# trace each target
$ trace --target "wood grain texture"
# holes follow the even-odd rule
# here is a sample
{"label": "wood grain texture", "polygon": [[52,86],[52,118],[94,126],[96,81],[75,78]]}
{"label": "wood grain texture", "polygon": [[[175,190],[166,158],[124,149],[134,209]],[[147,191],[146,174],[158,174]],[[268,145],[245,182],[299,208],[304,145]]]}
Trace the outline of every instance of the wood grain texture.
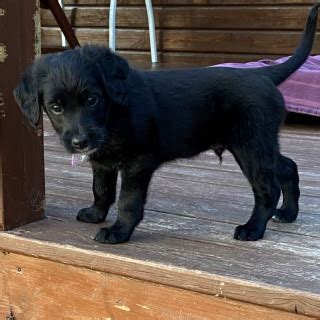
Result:
{"label": "wood grain texture", "polygon": [[1,134],[0,145],[0,200],[1,204],[0,221],[0,229],[9,229],[33,221],[41,219],[44,214],[44,175],[43,152],[43,136],[42,119],[37,129],[30,126],[13,98],[13,90],[17,85],[23,72],[28,64],[32,61],[39,50],[39,32],[40,26],[37,11],[36,1],[32,0],[21,1],[15,0],[6,0],[1,2],[1,7],[6,13],[0,17],[1,24],[0,35],[1,41],[6,45],[7,55],[5,62],[1,64],[0,89],[3,99],[0,121],[0,130]]}
{"label": "wood grain texture", "polygon": [[[300,40],[301,32],[284,32],[262,31],[258,33],[254,31],[214,30],[180,30],[164,29],[156,32],[157,40],[157,46],[160,51],[183,52],[199,52],[244,54],[289,55],[293,53]],[[116,33],[117,41],[117,48],[120,50],[150,50],[148,31],[139,29],[117,29]],[[95,29],[89,28],[76,28],[75,33],[78,38],[81,45],[88,44],[93,44],[108,45],[108,31],[104,28]],[[53,46],[60,42],[60,32],[58,28],[52,28],[44,27],[42,30],[42,36],[43,46]],[[317,33],[313,53],[320,52],[320,37]]]}
{"label": "wood grain texture", "polygon": [[[149,36],[147,30],[120,30],[118,29],[116,34],[117,38],[117,49],[144,50],[149,50]],[[107,29],[79,28],[75,29],[75,33],[81,45],[88,44],[98,44],[108,46],[108,33]],[[60,31],[58,28],[46,28],[42,28],[42,46],[46,47],[53,46],[59,43]],[[158,47],[159,45],[159,32],[157,32],[158,38]]]}
{"label": "wood grain texture", "polygon": [[[188,270],[174,265],[150,262],[129,258],[129,253],[139,256],[147,254],[144,248],[135,245],[135,253],[124,245],[120,250],[113,245],[108,252],[90,248],[90,242],[85,232],[77,235],[78,239],[74,239],[75,233],[68,232],[66,223],[46,220],[38,223],[43,228],[50,227],[58,237],[65,233],[60,240],[61,245],[53,244],[51,236],[45,242],[22,238],[22,229],[19,236],[7,234],[0,234],[1,248],[5,248],[5,257],[10,250],[9,256],[14,252],[18,252],[23,250],[24,254],[55,261],[65,264],[132,278],[196,292],[205,293],[213,297],[220,297],[224,299],[233,299],[270,307],[280,310],[287,310],[293,313],[304,314],[319,316],[319,296],[300,291],[266,285],[261,283],[244,281],[224,276],[220,276],[194,270]],[[87,244],[80,249],[69,244],[83,238]],[[173,261],[176,254],[173,250],[168,256]],[[46,272],[37,272],[38,277],[47,276]],[[76,282],[78,278],[74,275],[68,277]],[[14,264],[14,272],[17,266],[23,270],[23,266]],[[37,237],[41,238],[40,234],[43,230],[38,229]],[[9,267],[2,258],[0,263]],[[162,246],[168,244],[165,237]],[[139,243],[144,240],[141,235]],[[61,272],[53,272],[59,276]],[[173,248],[168,247],[167,252]],[[46,285],[50,283],[41,281]],[[90,286],[89,280],[86,287]],[[1,273],[2,277],[7,273]],[[33,226],[34,231],[38,228]],[[158,246],[153,249],[159,250]],[[68,269],[68,265],[63,268]],[[54,287],[58,290],[59,286]]]}
{"label": "wood grain texture", "polygon": [[290,314],[286,312],[271,309],[222,298],[156,284],[113,275],[104,272],[100,272],[30,257],[10,253],[6,254],[1,253],[0,268],[2,272],[0,279],[0,315],[3,319],[9,314],[13,315],[18,319],[50,319],[57,318],[70,319],[83,318],[124,319],[161,319],[165,320],[186,319],[194,320],[215,319],[267,319],[277,319],[281,320],[290,319],[309,319],[308,317]]}
{"label": "wood grain texture", "polygon": [[[157,28],[192,29],[216,29],[277,30],[303,30],[307,16],[308,10],[304,7],[230,7],[226,6],[222,7],[213,7],[207,6],[205,7],[154,7],[155,24]],[[108,7],[66,7],[65,12],[70,22],[73,27],[98,27],[107,28],[109,20],[109,11]],[[117,11],[116,28],[148,28],[147,13],[140,7],[128,6],[130,7],[119,7]],[[42,25],[47,27],[52,26],[58,26],[49,10],[42,10]]]}
{"label": "wood grain texture", "polygon": [[[291,1],[283,0],[279,1],[267,0],[258,1],[242,0],[235,1],[209,0],[158,0],[153,1],[159,62],[190,65],[211,65],[226,62],[238,62],[253,61],[266,58],[274,58],[292,54],[298,43],[305,23],[306,17],[312,1]],[[150,61],[148,25],[144,1],[140,0],[120,0],[118,4],[117,19],[117,49],[133,62]],[[81,43],[96,43],[108,46],[108,11],[109,1],[103,0],[68,0],[66,4],[65,11],[79,38]],[[49,11],[43,10],[42,15],[42,35],[44,52],[56,50],[61,46],[60,33]],[[314,54],[320,52],[319,40],[315,42]]]}
{"label": "wood grain texture", "polygon": [[[158,59],[160,63],[156,65],[151,65],[150,51],[141,51],[119,50],[117,52],[124,57],[127,58],[132,66],[146,69],[155,68],[168,69],[205,66],[211,66],[216,64],[230,62],[230,61],[245,62],[254,61],[267,58],[274,59],[280,58],[280,55],[246,54],[234,54],[212,53],[208,53],[166,52],[158,52]],[[43,53],[49,53],[61,51],[61,48],[54,44],[51,46],[41,48]]]}
{"label": "wood grain texture", "polygon": [[74,168],[69,165],[70,157],[64,152],[45,117],[45,144],[47,205],[46,210],[48,219],[17,229],[13,232],[0,234],[0,247],[5,250],[127,277],[212,295],[218,295],[231,299],[301,314],[320,316],[320,272],[320,214],[319,179],[320,173],[317,150],[320,146],[319,126],[286,125],[282,132],[281,139],[283,152],[298,161],[301,173],[301,212],[296,223],[290,224],[270,222],[263,241],[254,242],[240,242],[231,238],[236,224],[244,223],[248,218],[254,201],[250,189],[231,156],[227,155],[221,167],[211,151],[189,161],[182,161],[164,166],[154,177],[147,202],[145,218],[134,233],[130,242],[115,246],[101,245],[92,240],[99,227],[112,224],[116,215],[116,207],[112,207],[106,222],[98,226],[74,221],[79,208],[90,205],[92,199],[91,182],[92,176],[87,163]]}

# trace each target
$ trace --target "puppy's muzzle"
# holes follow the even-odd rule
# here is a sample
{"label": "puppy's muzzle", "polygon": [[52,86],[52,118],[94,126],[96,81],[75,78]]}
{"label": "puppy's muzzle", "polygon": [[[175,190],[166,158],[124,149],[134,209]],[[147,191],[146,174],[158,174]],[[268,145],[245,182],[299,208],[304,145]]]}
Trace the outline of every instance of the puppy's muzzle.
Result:
{"label": "puppy's muzzle", "polygon": [[76,151],[83,151],[88,149],[89,145],[89,140],[86,136],[82,135],[78,135],[78,136],[73,137],[71,142],[73,147]]}

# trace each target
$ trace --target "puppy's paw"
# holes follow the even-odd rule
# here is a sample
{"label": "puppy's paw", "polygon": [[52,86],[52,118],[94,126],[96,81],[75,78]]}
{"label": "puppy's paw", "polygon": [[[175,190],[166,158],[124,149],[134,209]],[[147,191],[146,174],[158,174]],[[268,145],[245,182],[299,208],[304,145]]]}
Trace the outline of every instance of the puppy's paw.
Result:
{"label": "puppy's paw", "polygon": [[79,221],[90,223],[100,223],[104,221],[106,217],[107,213],[104,211],[97,208],[93,206],[90,206],[92,207],[80,209],[76,218]]}
{"label": "puppy's paw", "polygon": [[248,224],[244,224],[246,225],[238,226],[236,227],[234,235],[234,239],[240,240],[243,241],[254,241],[258,240],[262,238],[264,234],[265,228],[264,229],[255,227]]}
{"label": "puppy's paw", "polygon": [[116,244],[125,242],[129,240],[132,233],[125,227],[117,224],[115,224],[110,227],[102,228],[101,228],[94,239],[96,241],[102,243]]}
{"label": "puppy's paw", "polygon": [[298,213],[298,210],[281,209],[277,209],[276,212],[273,217],[272,216],[273,221],[278,222],[291,223],[295,221],[297,217]]}

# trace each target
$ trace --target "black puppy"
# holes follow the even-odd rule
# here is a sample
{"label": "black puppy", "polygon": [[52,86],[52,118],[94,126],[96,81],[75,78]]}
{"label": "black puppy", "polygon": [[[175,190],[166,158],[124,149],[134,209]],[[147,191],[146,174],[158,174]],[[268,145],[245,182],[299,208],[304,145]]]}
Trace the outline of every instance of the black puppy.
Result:
{"label": "black puppy", "polygon": [[[78,221],[97,223],[105,220],[109,207],[115,201],[117,174],[121,172],[122,182],[118,208],[118,218],[110,228],[101,228],[95,239],[100,242],[117,243],[128,241],[135,228],[142,219],[149,183],[154,172],[161,164],[179,158],[189,158],[209,149],[214,149],[219,156],[226,149],[230,150],[252,186],[255,202],[252,216],[246,224],[236,228],[234,238],[241,240],[256,240],[263,237],[267,223],[272,216],[282,222],[293,222],[298,215],[299,179],[295,162],[279,153],[278,132],[285,116],[284,99],[276,87],[305,62],[311,50],[315,34],[318,9],[316,4],[310,12],[300,46],[288,61],[280,65],[256,69],[211,68],[171,71],[145,72],[132,69],[124,59],[102,47],[88,46],[83,48],[45,56],[34,62],[23,75],[21,82],[14,92],[17,103],[33,124],[37,124],[41,108],[45,110],[67,150],[72,153],[88,154],[93,170],[93,183],[94,203],[91,207],[80,210],[77,216]],[[281,188],[284,200],[281,209],[276,210]]]}

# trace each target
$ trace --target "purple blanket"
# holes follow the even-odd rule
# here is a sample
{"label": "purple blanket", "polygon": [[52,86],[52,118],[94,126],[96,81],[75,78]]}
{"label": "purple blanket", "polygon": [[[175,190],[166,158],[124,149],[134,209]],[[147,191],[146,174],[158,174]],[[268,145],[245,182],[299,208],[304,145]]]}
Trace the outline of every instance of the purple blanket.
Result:
{"label": "purple blanket", "polygon": [[[300,68],[284,82],[278,87],[284,96],[287,109],[292,112],[308,114],[320,117],[320,56],[310,56],[303,66]],[[255,68],[278,64],[286,61],[289,57],[285,57],[277,60],[261,60],[256,62],[242,63],[228,63],[216,65],[217,66],[243,68]]]}

